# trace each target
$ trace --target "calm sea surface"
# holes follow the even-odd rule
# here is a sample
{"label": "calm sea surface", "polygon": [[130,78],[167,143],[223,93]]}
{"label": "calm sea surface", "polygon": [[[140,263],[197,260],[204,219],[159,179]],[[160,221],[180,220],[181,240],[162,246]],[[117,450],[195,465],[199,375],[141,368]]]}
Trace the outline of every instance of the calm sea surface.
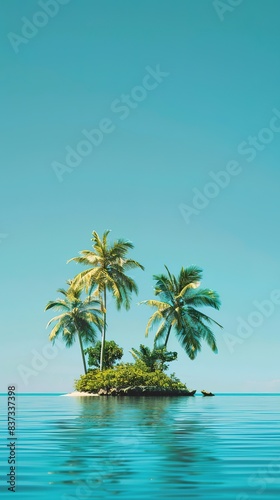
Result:
{"label": "calm sea surface", "polygon": [[83,499],[154,499],[212,499],[219,500],[280,499],[280,395],[218,395],[212,398],[195,397],[191,398],[74,398],[55,395],[17,396],[16,469],[17,493],[7,491],[6,475],[9,471],[8,454],[6,396],[0,396],[1,418],[0,436],[1,440],[1,499],[16,498],[21,500],[46,499],[76,500]]}

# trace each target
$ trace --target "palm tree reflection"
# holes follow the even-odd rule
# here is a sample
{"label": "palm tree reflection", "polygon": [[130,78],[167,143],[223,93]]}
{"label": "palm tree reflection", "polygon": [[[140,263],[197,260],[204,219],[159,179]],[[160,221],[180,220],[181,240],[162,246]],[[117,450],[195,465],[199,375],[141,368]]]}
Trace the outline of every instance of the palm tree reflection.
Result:
{"label": "palm tree reflection", "polygon": [[103,398],[81,398],[77,400],[77,417],[71,420],[57,421],[60,448],[58,458],[60,465],[55,467],[57,482],[65,486],[70,485],[72,498],[85,498],[87,494],[80,496],[79,489],[89,492],[87,498],[108,498],[108,495],[116,495],[120,498],[130,490],[151,496],[157,494],[165,496],[175,489],[186,491],[199,488],[203,474],[205,482],[205,466],[210,477],[217,477],[219,461],[215,455],[215,443],[219,438],[210,426],[205,426],[202,414],[196,411],[196,401],[191,398],[131,398]]}

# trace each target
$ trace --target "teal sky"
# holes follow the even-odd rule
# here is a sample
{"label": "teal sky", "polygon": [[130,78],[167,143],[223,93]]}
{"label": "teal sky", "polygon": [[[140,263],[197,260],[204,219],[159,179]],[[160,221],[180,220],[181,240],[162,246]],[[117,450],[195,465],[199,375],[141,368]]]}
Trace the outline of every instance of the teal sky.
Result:
{"label": "teal sky", "polygon": [[[129,312],[117,312],[110,302],[108,314],[108,336],[125,348],[125,361],[132,360],[128,350],[144,342],[152,346],[153,338],[144,339],[144,331],[150,311],[136,302],[153,297],[153,274],[162,272],[165,263],[176,274],[181,266],[198,265],[204,269],[203,286],[218,290],[222,300],[221,312],[207,311],[225,327],[223,332],[216,330],[219,352],[217,356],[205,345],[195,361],[190,361],[173,338],[169,348],[179,352],[178,360],[170,368],[191,388],[221,392],[280,391],[279,354],[280,303],[274,290],[279,290],[279,189],[280,115],[279,26],[280,4],[275,1],[246,0],[218,15],[214,2],[206,0],[144,0],[139,3],[126,0],[118,1],[64,0],[53,17],[36,15],[48,1],[14,0],[3,3],[0,23],[2,54],[1,77],[1,105],[2,115],[0,248],[1,262],[1,392],[11,383],[23,392],[70,391],[82,371],[78,344],[70,350],[60,349],[54,358],[36,366],[33,355],[42,352],[48,343],[46,324],[52,315],[44,312],[45,305],[81,268],[66,261],[91,245],[91,232],[112,229],[112,239],[123,237],[132,241],[136,247],[131,255],[145,266],[145,272],[135,271],[139,292]],[[97,129],[105,118],[111,129],[75,169],[66,164],[66,148],[82,148],[83,130]],[[225,188],[218,187],[212,176],[231,167]],[[30,39],[15,37],[26,33],[26,20],[46,24],[29,34]],[[257,326],[246,328],[246,339],[240,337],[240,318]],[[115,111],[128,94],[131,104],[123,111]],[[54,161],[63,164],[66,171],[59,175],[54,172]],[[158,67],[166,76],[145,78]],[[266,313],[258,312],[257,302],[266,301]],[[199,206],[194,198],[196,192],[205,194]],[[22,367],[34,370],[23,381]],[[143,91],[143,81],[156,88]]]}

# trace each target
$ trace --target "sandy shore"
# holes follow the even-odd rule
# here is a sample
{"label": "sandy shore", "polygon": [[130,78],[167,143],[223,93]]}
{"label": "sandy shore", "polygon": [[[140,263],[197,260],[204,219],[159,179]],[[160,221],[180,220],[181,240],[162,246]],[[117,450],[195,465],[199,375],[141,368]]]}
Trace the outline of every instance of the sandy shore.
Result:
{"label": "sandy shore", "polygon": [[67,394],[62,395],[62,396],[79,397],[83,396],[81,397],[87,396],[85,397],[90,397],[94,396],[95,397],[99,395],[97,394],[91,394],[86,392],[82,392],[74,391],[74,392]]}

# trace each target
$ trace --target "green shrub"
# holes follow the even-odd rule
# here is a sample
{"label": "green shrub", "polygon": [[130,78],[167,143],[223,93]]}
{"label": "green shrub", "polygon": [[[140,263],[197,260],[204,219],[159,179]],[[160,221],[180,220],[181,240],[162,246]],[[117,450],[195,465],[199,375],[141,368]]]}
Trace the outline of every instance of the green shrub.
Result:
{"label": "green shrub", "polygon": [[137,365],[141,366],[143,362],[152,372],[157,370],[164,371],[168,369],[168,363],[177,359],[177,352],[173,352],[167,351],[166,347],[162,347],[158,348],[154,347],[152,350],[148,347],[142,344],[140,344],[139,350],[132,348],[130,352],[134,358]]}
{"label": "green shrub", "polygon": [[125,364],[121,364],[113,368],[102,371],[96,370],[90,370],[86,375],[82,375],[79,380],[74,381],[76,390],[81,391],[96,393],[101,389],[122,388],[133,386],[154,386],[162,388],[166,388],[175,390],[180,389],[187,389],[186,385],[184,384],[173,374],[169,376],[161,371],[157,370],[150,372],[148,368],[143,365],[141,367],[129,363]]}
{"label": "green shrub", "polygon": [[[121,359],[123,355],[123,349],[117,345],[114,341],[105,341],[104,353],[103,364],[103,368],[106,369],[113,368],[117,361]],[[91,367],[95,367],[100,368],[101,341],[97,341],[93,347],[89,347],[84,351],[88,356],[88,365]]]}

